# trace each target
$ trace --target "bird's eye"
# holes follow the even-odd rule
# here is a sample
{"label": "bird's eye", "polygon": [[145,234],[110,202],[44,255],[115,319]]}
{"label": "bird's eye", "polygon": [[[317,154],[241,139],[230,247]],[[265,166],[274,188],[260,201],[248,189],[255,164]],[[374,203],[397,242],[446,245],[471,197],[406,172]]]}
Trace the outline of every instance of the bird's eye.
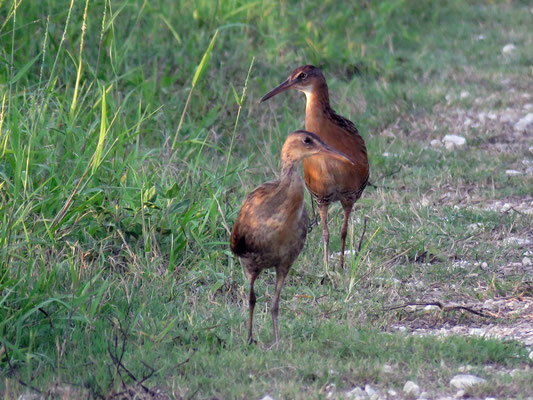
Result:
{"label": "bird's eye", "polygon": [[303,72],[301,72],[297,77],[298,79],[302,79],[302,80],[306,78],[307,76],[307,74]]}
{"label": "bird's eye", "polygon": [[306,137],[303,139],[303,143],[307,145],[311,144],[312,143],[312,139],[310,137]]}

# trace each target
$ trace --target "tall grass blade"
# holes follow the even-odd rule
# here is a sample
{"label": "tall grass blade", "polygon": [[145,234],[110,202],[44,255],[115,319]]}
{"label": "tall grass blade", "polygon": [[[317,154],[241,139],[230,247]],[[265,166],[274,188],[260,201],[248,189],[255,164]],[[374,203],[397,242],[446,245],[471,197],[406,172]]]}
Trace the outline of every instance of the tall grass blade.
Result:
{"label": "tall grass blade", "polygon": [[191,90],[190,90],[180,119],[171,148],[173,151],[176,145],[179,133],[181,129],[188,106],[193,92],[198,81],[208,66],[211,54],[218,34],[218,29],[213,36],[211,40],[209,45],[196,69],[192,82]]}
{"label": "tall grass blade", "polygon": [[104,86],[102,91],[101,104],[101,116],[99,137],[97,146],[94,155],[93,160],[92,171],[93,175],[96,171],[100,162],[101,157],[103,149],[103,147],[107,132],[107,126],[106,103],[106,91]]}

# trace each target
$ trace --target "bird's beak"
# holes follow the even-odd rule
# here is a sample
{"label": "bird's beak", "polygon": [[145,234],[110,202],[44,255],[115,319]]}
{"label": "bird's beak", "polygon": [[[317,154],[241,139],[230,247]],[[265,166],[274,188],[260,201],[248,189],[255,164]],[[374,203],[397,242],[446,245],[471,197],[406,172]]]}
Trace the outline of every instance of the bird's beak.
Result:
{"label": "bird's beak", "polygon": [[355,162],[349,157],[343,153],[335,149],[328,145],[323,145],[325,146],[320,147],[318,151],[319,154],[328,156],[344,162],[348,162],[353,165],[355,165]]}
{"label": "bird's beak", "polygon": [[279,93],[280,93],[292,87],[293,84],[290,82],[290,78],[289,78],[283,82],[277,87],[269,92],[260,99],[260,102],[263,102],[274,96]]}

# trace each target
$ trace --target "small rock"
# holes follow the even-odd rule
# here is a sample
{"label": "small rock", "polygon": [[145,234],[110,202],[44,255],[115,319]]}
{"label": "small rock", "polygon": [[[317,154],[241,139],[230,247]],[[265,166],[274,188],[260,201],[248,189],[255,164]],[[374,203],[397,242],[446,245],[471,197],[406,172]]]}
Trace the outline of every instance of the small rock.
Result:
{"label": "small rock", "polygon": [[504,243],[508,244],[512,244],[520,246],[527,245],[531,244],[532,243],[529,239],[517,237],[509,237],[504,240]]}
{"label": "small rock", "polygon": [[477,36],[477,40],[478,40],[480,41],[485,39],[487,37],[483,34],[481,34]]}
{"label": "small rock", "polygon": [[383,155],[381,156],[386,157],[397,157],[397,154],[386,152],[385,152],[381,154]]}
{"label": "small rock", "polygon": [[415,382],[411,381],[407,381],[404,386],[403,389],[404,393],[407,395],[413,396],[416,397],[420,394],[420,388]]}
{"label": "small rock", "polygon": [[483,270],[484,269],[488,267],[488,263],[486,262],[482,262],[480,266]]}
{"label": "small rock", "polygon": [[470,365],[463,365],[465,366],[460,366],[458,369],[459,372],[468,372],[472,370],[472,366]]}
{"label": "small rock", "polygon": [[527,170],[525,171],[527,175],[533,175],[533,166],[531,166],[525,169]]}
{"label": "small rock", "polygon": [[526,110],[528,110],[533,109],[533,104],[529,103],[527,103],[523,105],[523,109]]}
{"label": "small rock", "polygon": [[384,364],[383,369],[382,367],[382,372],[388,374],[390,374],[394,372],[394,368],[388,364]]}
{"label": "small rock", "polygon": [[433,147],[437,148],[442,146],[442,142],[440,140],[436,139],[432,140],[431,139],[430,145]]}
{"label": "small rock", "polygon": [[527,115],[522,118],[516,123],[513,125],[513,129],[518,132],[524,132],[529,126],[529,125],[533,124],[533,113],[528,113]]}
{"label": "small rock", "polygon": [[461,389],[461,390],[458,391],[455,396],[457,398],[463,398],[465,395],[465,391]]}
{"label": "small rock", "polygon": [[491,120],[495,120],[497,119],[497,115],[495,113],[491,112],[487,114],[487,118]]}
{"label": "small rock", "polygon": [[463,122],[464,125],[466,126],[470,126],[472,123],[473,122],[471,118],[468,117],[467,116]]}
{"label": "small rock", "polygon": [[424,313],[425,312],[428,313],[440,310],[441,309],[437,306],[433,305],[428,305],[423,308]]}
{"label": "small rock", "polygon": [[505,171],[506,175],[513,176],[523,175],[522,174],[522,172],[517,170],[510,169]]}
{"label": "small rock", "polygon": [[367,384],[366,383],[364,391],[367,395],[372,398],[376,397],[377,392],[376,391],[371,385]]}
{"label": "small rock", "polygon": [[424,391],[425,392],[423,392],[419,395],[419,399],[428,399],[430,397],[429,393]]}
{"label": "small rock", "polygon": [[364,399],[368,396],[367,395],[361,388],[357,387],[346,393],[346,397],[347,399],[356,400]]}
{"label": "small rock", "polygon": [[465,389],[471,386],[486,382],[486,380],[473,375],[464,374],[460,374],[453,377],[450,382],[450,385],[458,389]]}
{"label": "small rock", "polygon": [[533,351],[531,351],[528,356],[532,361],[533,359]]}
{"label": "small rock", "polygon": [[397,396],[397,392],[395,390],[391,389],[390,388],[387,392],[388,395],[395,398]]}
{"label": "small rock", "polygon": [[528,266],[532,265],[532,261],[531,260],[529,257],[524,257],[522,260],[522,265],[524,266]]}
{"label": "small rock", "polygon": [[456,147],[460,147],[466,144],[466,140],[464,137],[456,135],[451,134],[449,135],[445,135],[443,139],[442,140],[446,148],[446,149],[450,150]]}
{"label": "small rock", "polygon": [[510,55],[516,51],[516,46],[513,44],[506,44],[502,49],[502,54],[507,56]]}
{"label": "small rock", "polygon": [[275,400],[274,398],[269,395],[267,395],[265,396],[260,400]]}
{"label": "small rock", "polygon": [[460,96],[461,99],[464,99],[470,96],[470,93],[467,91],[461,91]]}

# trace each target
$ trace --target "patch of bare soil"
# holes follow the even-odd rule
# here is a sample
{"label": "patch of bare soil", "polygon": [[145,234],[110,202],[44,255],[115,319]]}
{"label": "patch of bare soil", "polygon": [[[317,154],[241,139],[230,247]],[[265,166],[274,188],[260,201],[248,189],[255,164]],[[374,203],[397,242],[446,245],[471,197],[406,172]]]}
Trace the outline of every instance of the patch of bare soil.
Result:
{"label": "patch of bare soil", "polygon": [[383,131],[382,135],[395,137],[399,135],[405,136],[409,140],[430,143],[432,139],[438,139],[446,134],[460,135],[467,138],[467,147],[472,140],[476,141],[479,148],[495,152],[514,152],[529,148],[533,133],[533,124],[526,124],[520,123],[528,114],[533,113],[533,81],[529,80],[520,84],[512,80],[499,77],[477,77],[480,85],[488,79],[492,79],[491,85],[492,93],[486,96],[477,97],[465,90],[458,93],[450,92],[443,96],[442,102],[436,104],[431,112],[420,114],[407,113],[402,115],[392,124]]}

